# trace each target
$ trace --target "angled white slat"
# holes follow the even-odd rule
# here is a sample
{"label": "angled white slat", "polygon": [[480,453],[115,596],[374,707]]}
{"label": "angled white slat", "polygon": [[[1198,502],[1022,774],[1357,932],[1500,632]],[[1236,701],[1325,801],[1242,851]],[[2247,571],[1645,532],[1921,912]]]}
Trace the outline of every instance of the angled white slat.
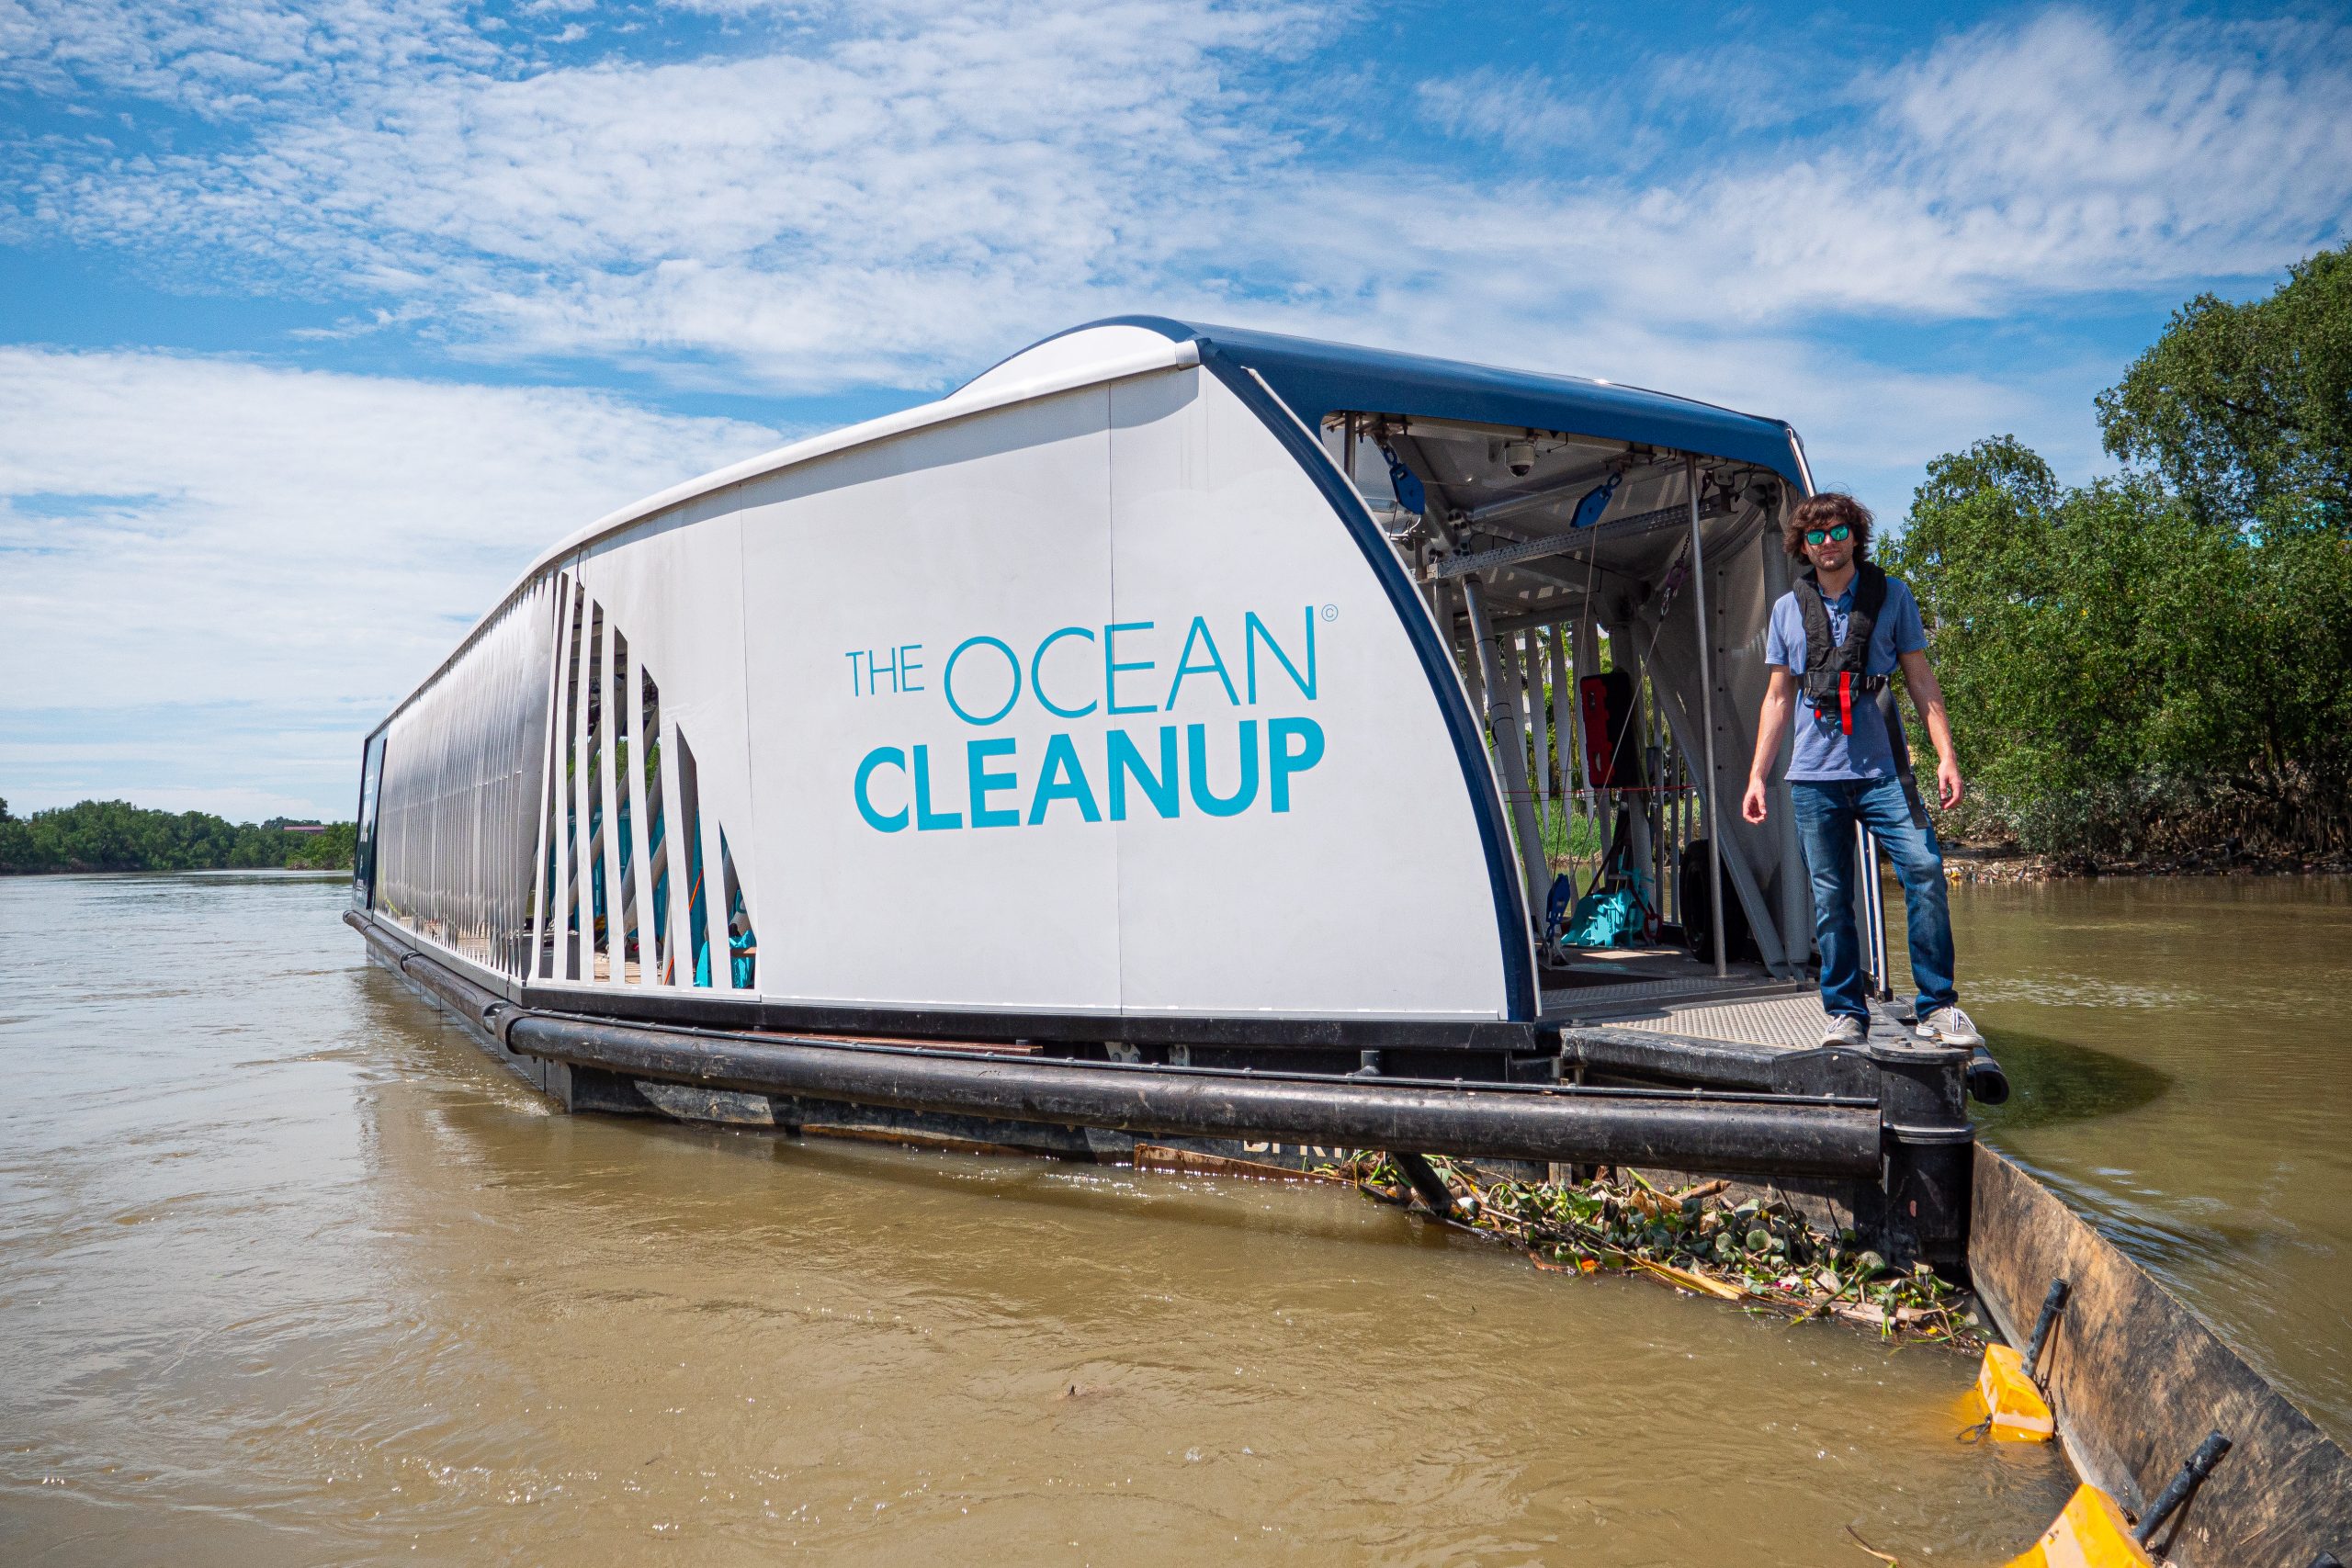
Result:
{"label": "angled white slat", "polygon": [[630,828],[629,849],[634,878],[640,983],[652,984],[659,978],[653,904],[648,801],[644,782],[649,750],[645,721],[645,682],[642,659],[633,645],[626,686],[631,741],[626,785]]}
{"label": "angled white slat", "polygon": [[664,954],[666,982],[683,987],[692,987],[692,944],[687,924],[690,904],[686,879],[688,861],[682,799],[682,771],[677,729],[667,707],[662,708],[660,770],[663,804],[664,836],[668,872],[667,949]]}
{"label": "angled white slat", "polygon": [[[533,827],[529,837],[534,853],[530,876],[527,880],[529,904],[525,912],[525,952],[517,978],[527,981],[537,978],[543,939],[547,901],[551,895],[547,870],[548,833],[547,808],[551,788],[550,770],[555,753],[553,718],[557,684],[554,679],[553,638],[560,634],[560,615],[550,613],[548,627],[549,660],[544,690],[536,694],[541,719],[541,750],[531,784],[529,806]],[[560,602],[551,582],[547,588],[551,613]]]}
{"label": "angled white slat", "polygon": [[571,906],[564,911],[567,928],[575,917],[579,923],[577,942],[568,965],[568,978],[582,982],[593,978],[593,882],[588,860],[590,824],[586,782],[589,750],[587,706],[591,675],[590,633],[594,624],[594,602],[582,592],[574,614],[579,632],[579,658],[572,682],[573,736],[571,745],[572,776],[568,793],[571,812],[570,852],[575,868],[571,874]]}
{"label": "angled white slat", "polygon": [[550,874],[549,857],[560,818],[550,807],[555,803],[562,733],[560,720],[565,675],[565,655],[569,624],[569,595],[566,578],[560,572],[554,581],[555,606],[548,690],[542,706],[546,723],[541,772],[532,807],[540,822],[533,872],[534,916],[526,979],[542,978],[542,954],[549,951],[550,911],[557,895],[554,876]]}
{"label": "angled white slat", "polygon": [[604,620],[598,699],[604,714],[597,736],[598,782],[603,826],[602,849],[605,893],[605,944],[608,963],[606,983],[617,986],[626,982],[619,852],[620,833],[616,807],[617,713],[614,694],[617,630],[609,610]]}

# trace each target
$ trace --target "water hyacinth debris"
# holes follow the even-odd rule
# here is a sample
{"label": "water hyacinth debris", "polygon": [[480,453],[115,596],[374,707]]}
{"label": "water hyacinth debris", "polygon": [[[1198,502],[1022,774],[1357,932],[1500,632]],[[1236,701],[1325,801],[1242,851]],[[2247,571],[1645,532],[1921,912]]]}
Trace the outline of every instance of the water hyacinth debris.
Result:
{"label": "water hyacinth debris", "polygon": [[[1578,1182],[1478,1181],[1462,1161],[1430,1158],[1455,1200],[1449,1222],[1522,1248],[1542,1269],[1588,1273],[1611,1269],[1650,1274],[1683,1290],[1803,1319],[1834,1317],[1904,1337],[1973,1349],[1982,1344],[1980,1323],[1962,1291],[1921,1264],[1893,1270],[1878,1253],[1860,1247],[1852,1230],[1826,1230],[1784,1199],[1734,1195],[1723,1179],[1668,1193],[1629,1170]],[[1353,1176],[1361,1190],[1386,1202],[1409,1203],[1413,1189],[1386,1155],[1363,1155],[1333,1171]]]}

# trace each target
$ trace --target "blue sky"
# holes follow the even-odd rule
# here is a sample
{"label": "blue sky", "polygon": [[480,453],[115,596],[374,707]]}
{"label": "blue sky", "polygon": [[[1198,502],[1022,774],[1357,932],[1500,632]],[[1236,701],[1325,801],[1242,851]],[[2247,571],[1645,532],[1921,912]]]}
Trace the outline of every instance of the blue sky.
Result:
{"label": "blue sky", "polygon": [[96,795],[231,814],[347,813],[359,738],[546,543],[620,503],[798,434],[921,401],[1040,335],[1093,316],[1142,310],[1613,378],[1789,418],[1805,434],[1818,476],[1898,518],[1927,460],[1992,433],[2016,433],[2076,480],[2103,470],[2089,400],[2195,292],[2267,293],[2294,259],[2344,241],[2352,205],[2352,31],[2333,9],[1575,7],[1403,5],[724,0],[470,5],[441,0],[0,0],[0,794],[20,811]]}

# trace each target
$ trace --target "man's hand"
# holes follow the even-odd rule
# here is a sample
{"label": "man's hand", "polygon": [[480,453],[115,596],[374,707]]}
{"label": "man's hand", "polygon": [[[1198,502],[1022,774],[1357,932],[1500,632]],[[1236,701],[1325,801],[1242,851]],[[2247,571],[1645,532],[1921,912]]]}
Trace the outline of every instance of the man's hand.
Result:
{"label": "man's hand", "polygon": [[1963,782],[1955,758],[1948,753],[1939,760],[1936,778],[1938,792],[1942,809],[1949,811],[1959,804],[1964,793]]}
{"label": "man's hand", "polygon": [[1767,782],[1779,761],[1781,747],[1787,734],[1795,702],[1796,682],[1792,671],[1780,665],[1768,666],[1767,690],[1759,710],[1758,734],[1749,779],[1742,801],[1741,815],[1751,825],[1761,825],[1767,819]]}
{"label": "man's hand", "polygon": [[1902,653],[1898,660],[1914,705],[1924,719],[1939,758],[1936,775],[1939,799],[1944,810],[1951,810],[1962,798],[1964,788],[1957,761],[1953,738],[1941,689],[1923,651]]}

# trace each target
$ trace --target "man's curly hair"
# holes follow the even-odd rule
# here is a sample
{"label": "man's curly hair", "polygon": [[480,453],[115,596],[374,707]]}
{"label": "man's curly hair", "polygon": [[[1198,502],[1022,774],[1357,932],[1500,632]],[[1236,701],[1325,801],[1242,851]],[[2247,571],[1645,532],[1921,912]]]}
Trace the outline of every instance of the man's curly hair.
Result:
{"label": "man's curly hair", "polygon": [[1842,492],[1820,492],[1803,501],[1791,514],[1783,528],[1784,549],[1789,556],[1800,561],[1806,560],[1804,534],[1811,528],[1828,528],[1842,522],[1851,530],[1852,557],[1857,562],[1867,558],[1867,547],[1873,522],[1871,513],[1851,495]]}

